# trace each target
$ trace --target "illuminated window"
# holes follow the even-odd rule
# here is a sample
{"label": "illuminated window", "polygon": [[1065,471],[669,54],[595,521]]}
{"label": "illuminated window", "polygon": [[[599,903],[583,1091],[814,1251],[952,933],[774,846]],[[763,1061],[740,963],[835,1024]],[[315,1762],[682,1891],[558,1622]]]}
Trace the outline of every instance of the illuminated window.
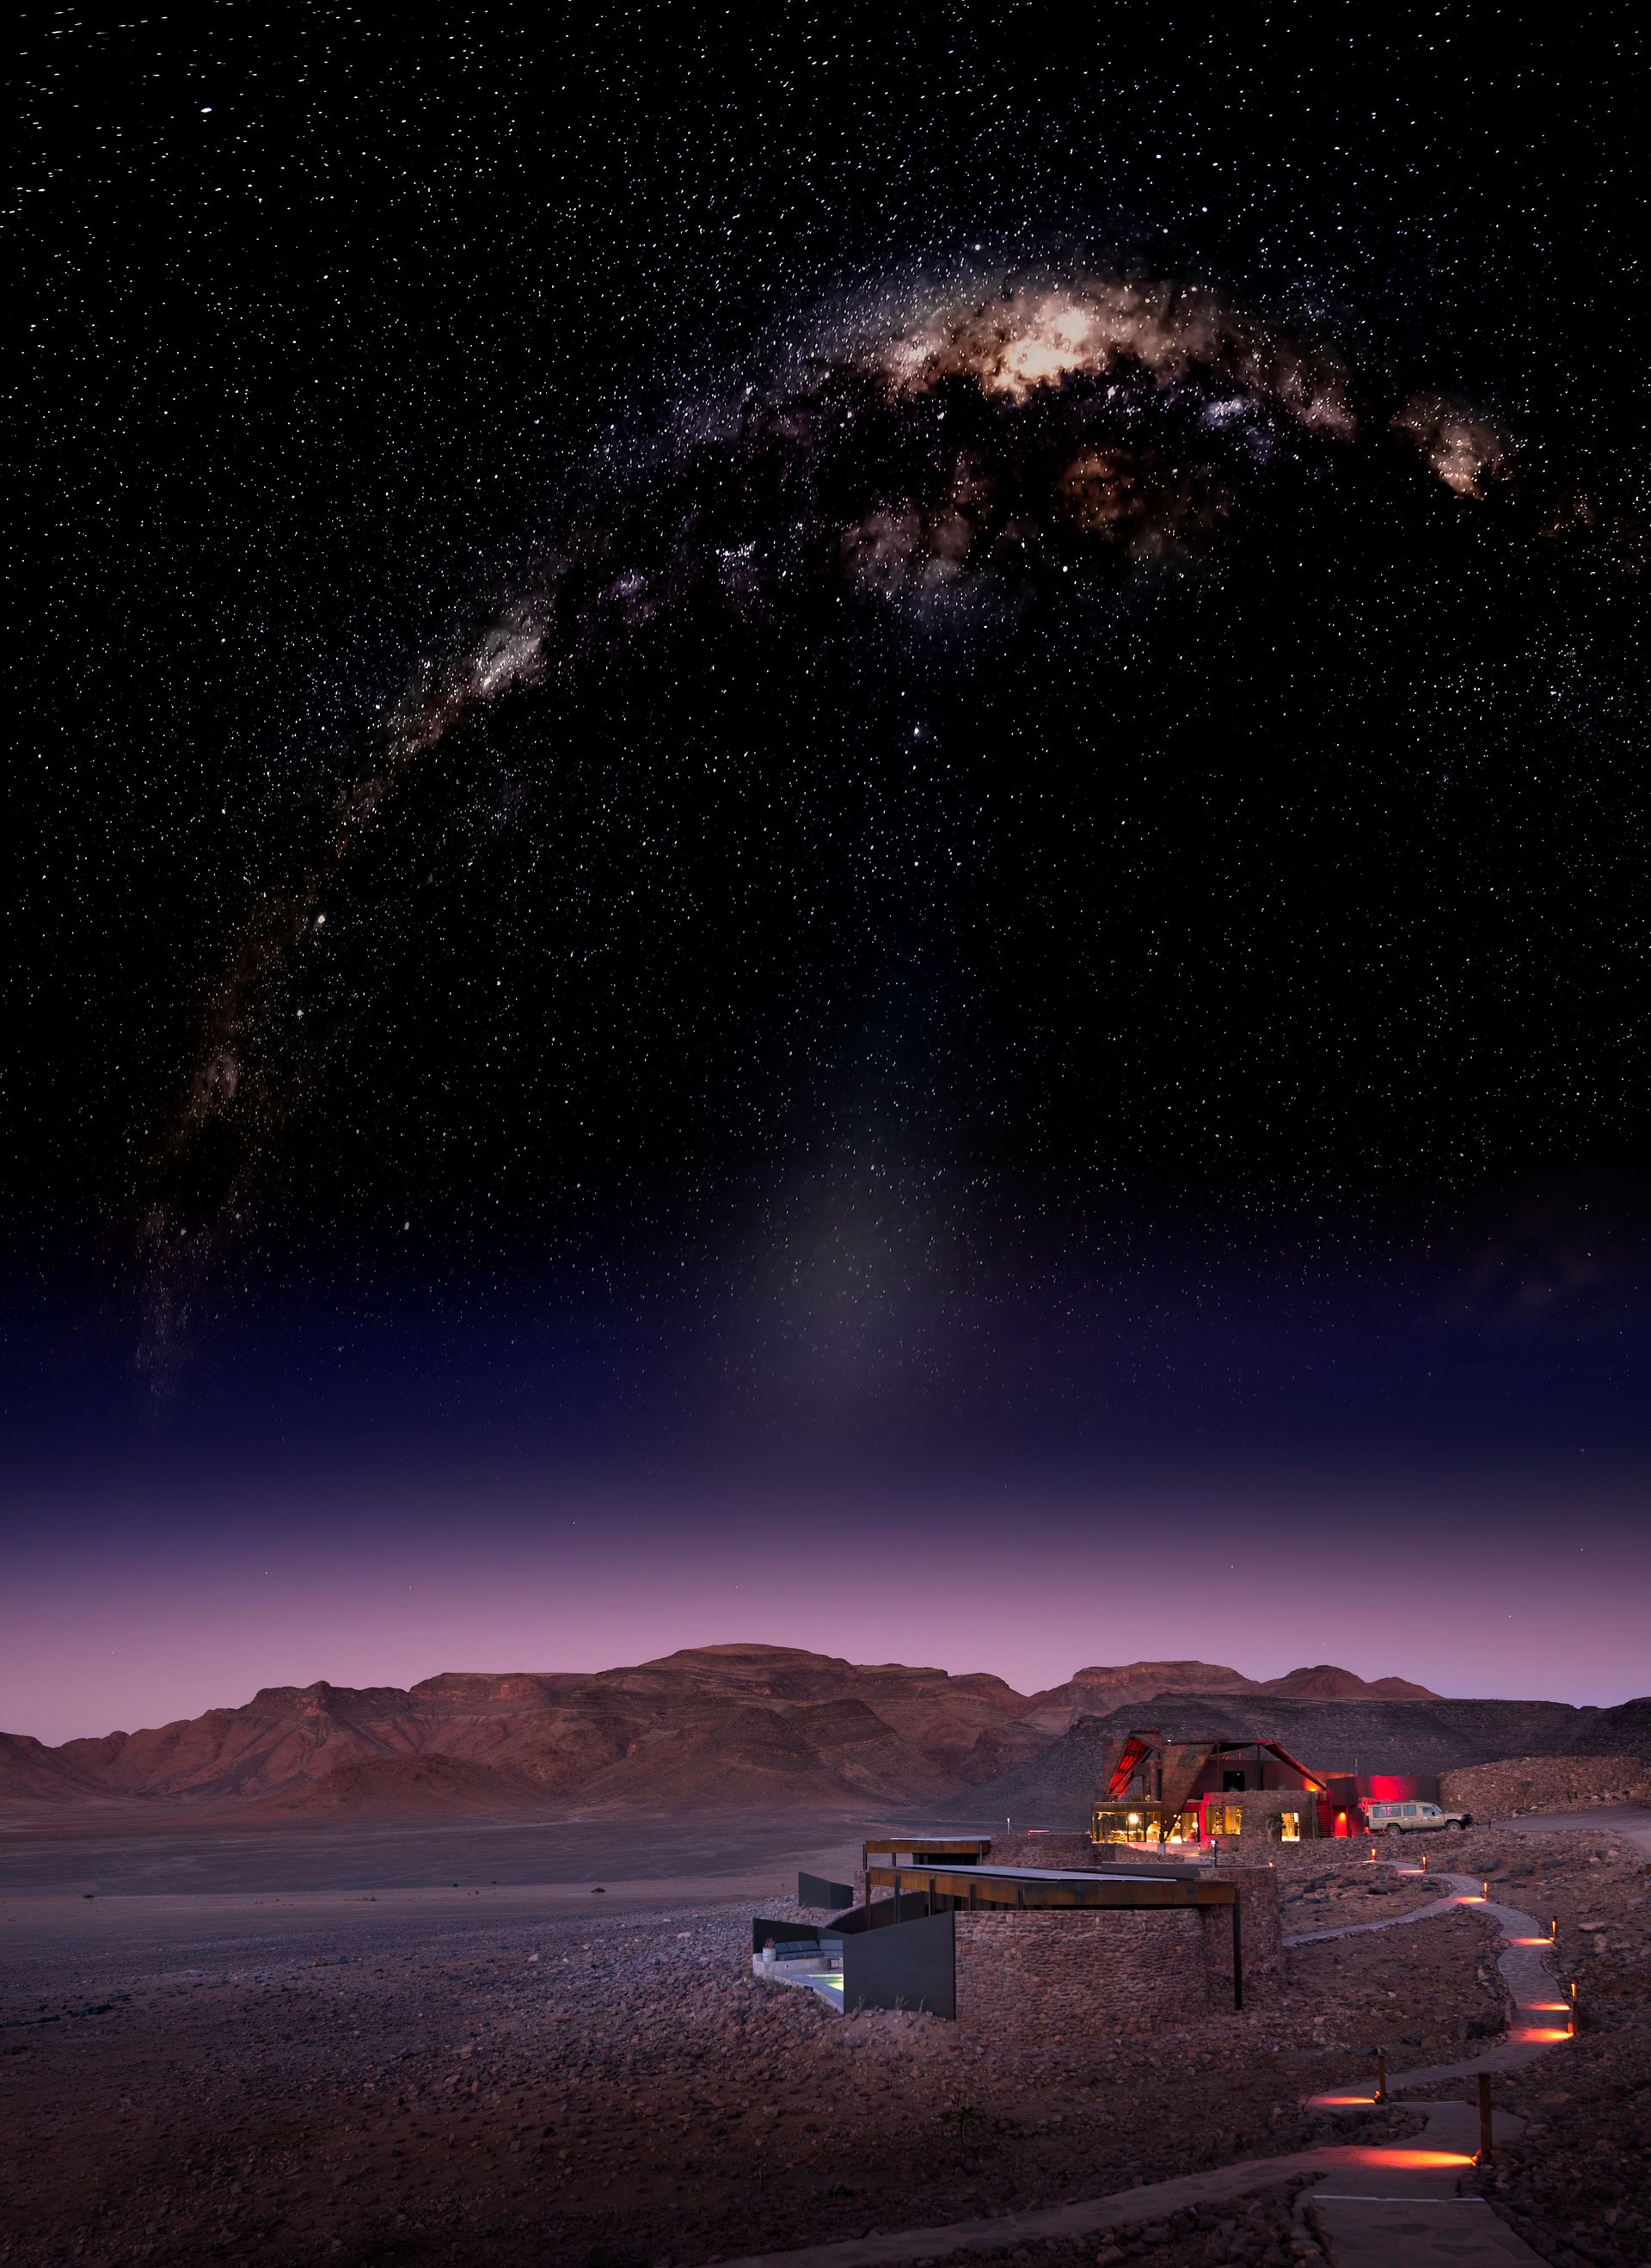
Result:
{"label": "illuminated window", "polygon": [[1241,1806],[1229,1803],[1222,1808],[1222,1822],[1219,1831],[1229,1836],[1241,1835],[1243,1823],[1243,1809]]}
{"label": "illuminated window", "polygon": [[[1097,1807],[1093,1817],[1092,1838],[1096,1843],[1120,1844],[1140,1839],[1142,1832],[1139,1811],[1131,1815],[1126,1808]],[[1132,1815],[1136,1823],[1131,1824]]]}
{"label": "illuminated window", "polygon": [[1298,1842],[1302,1839],[1301,1824],[1301,1814],[1294,1811],[1285,1811],[1280,1814],[1280,1838],[1286,1842]]}

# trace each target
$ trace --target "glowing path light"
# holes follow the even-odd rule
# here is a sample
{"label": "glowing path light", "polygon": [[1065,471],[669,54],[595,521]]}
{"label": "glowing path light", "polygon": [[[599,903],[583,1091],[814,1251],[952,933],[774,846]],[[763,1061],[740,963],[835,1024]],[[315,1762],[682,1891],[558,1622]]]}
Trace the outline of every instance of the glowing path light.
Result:
{"label": "glowing path light", "polygon": [[[1358,2149],[1356,2162],[1389,2169],[1416,2171],[1471,2168],[1475,2161],[1471,2154],[1413,2147],[1380,2147],[1373,2146]],[[1391,2201],[1397,2204],[1405,2201],[1396,2198]]]}
{"label": "glowing path light", "polygon": [[[1479,2162],[1471,2150],[1428,2146],[1425,2141],[1408,2145],[1339,2144],[1164,2182],[1039,2212],[904,2233],[864,2247],[854,2242],[723,2264],[722,2268],[873,2268],[945,2257],[960,2249],[1003,2251],[1005,2237],[1059,2239],[1116,2233],[1190,2204],[1222,2201],[1251,2189],[1295,2171],[1331,2179],[1311,2191],[1314,2205],[1333,2209],[1335,2235],[1358,2249],[1347,2256],[1405,2268],[1418,2257],[1416,2215],[1438,2213],[1466,2212],[1462,2243],[1487,2257],[1469,2229],[1492,2210],[1483,2196],[1459,2193],[1457,2179]],[[1543,1971],[1541,1953],[1535,1964],[1518,1960],[1505,1970],[1520,2017],[1567,2014],[1565,2001],[1524,1999],[1520,1992],[1565,1989]],[[1472,2122],[1469,2104],[1435,2097],[1414,2102],[1430,2132],[1459,2143]],[[1395,2091],[1476,2076],[1484,2083],[1498,2065],[1478,2060],[1393,2075]],[[1305,2098],[1307,2106],[1357,2115],[1376,2107],[1382,2096],[1350,2090]],[[1491,1907],[1501,1945],[1552,1948],[1547,1937],[1509,1939],[1501,1929],[1535,1926],[1530,1916],[1510,1907]],[[1529,2025],[1510,2032],[1510,2040],[1542,2051],[1571,2036],[1569,2031]],[[1486,1904],[1461,1876],[1447,1876],[1462,1896],[1437,1898],[1426,1911],[1435,1914],[1457,1903]],[[1330,2183],[1360,2172],[1383,2178],[1371,2191],[1341,2190]],[[1430,2229],[1427,2235],[1427,2257],[1444,2257]],[[1442,2241],[1452,2257],[1465,2257],[1453,2237]],[[1387,2080],[1381,2051],[1377,2051],[1378,2088]],[[1489,2149],[1490,2129],[1480,2124],[1481,2141]]]}

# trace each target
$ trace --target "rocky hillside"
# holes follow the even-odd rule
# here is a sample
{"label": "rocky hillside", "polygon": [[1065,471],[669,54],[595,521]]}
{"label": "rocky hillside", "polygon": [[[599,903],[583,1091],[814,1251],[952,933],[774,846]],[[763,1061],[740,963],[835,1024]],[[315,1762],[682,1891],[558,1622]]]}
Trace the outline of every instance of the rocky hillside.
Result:
{"label": "rocky hillside", "polygon": [[1481,1822],[1535,1812],[1590,1810],[1597,1807],[1623,1804],[1642,1806],[1651,1802],[1651,1766],[1633,1757],[1545,1756],[1520,1758],[1460,1768],[1442,1777],[1442,1795],[1448,1807],[1468,1810]]}
{"label": "rocky hillside", "polygon": [[1138,1708],[1163,1694],[1277,1695],[1316,1698],[1434,1698],[1427,1688],[1392,1676],[1368,1683],[1351,1671],[1326,1664],[1301,1668],[1271,1680],[1253,1681],[1229,1667],[1192,1660],[1157,1660],[1110,1668],[1094,1667],[1079,1669],[1068,1682],[1032,1696],[1029,1720],[1051,1733],[1065,1732],[1082,1717],[1106,1715],[1118,1708]]}
{"label": "rocky hillside", "polygon": [[1319,1699],[1347,1699],[1364,1698],[1432,1700],[1441,1697],[1424,1686],[1392,1675],[1368,1683],[1353,1673],[1332,1665],[1324,1664],[1301,1668],[1265,1683],[1257,1690],[1288,1697]]}
{"label": "rocky hillside", "polygon": [[1235,1693],[1258,1690],[1256,1684],[1231,1668],[1193,1660],[1141,1661],[1118,1667],[1090,1667],[1079,1669],[1069,1681],[1032,1695],[1029,1713],[1031,1722],[1053,1734],[1064,1733],[1081,1718],[1103,1716],[1118,1708],[1136,1708],[1164,1691]]}
{"label": "rocky hillside", "polygon": [[1102,1745],[1137,1725],[1236,1737],[1265,1731],[1306,1760],[1330,1768],[1439,1770],[1515,1756],[1651,1755],[1651,1701],[1591,1712],[1553,1704],[1438,1700],[1394,1680],[1366,1681],[1324,1665],[1262,1683],[1216,1664],[1148,1662],[1083,1669],[1065,1683],[1026,1697],[995,1676],[894,1665],[864,1665],[795,1649],[746,1644],[688,1649],[660,1660],[598,1673],[445,1674],[402,1688],[268,1687],[246,1704],[156,1728],[48,1747],[21,1735],[0,1735],[0,1803],[11,1808],[253,1806],[272,1815],[411,1816],[589,1804],[665,1809],[797,1808],[872,1804],[960,1809],[1047,1826],[1082,1825],[1102,1778]]}
{"label": "rocky hillside", "polygon": [[247,1704],[150,1730],[71,1742],[54,1749],[17,1735],[0,1744],[0,1795],[14,1802],[210,1804],[253,1800],[277,1811],[507,1809],[551,1800],[690,1808],[886,1800],[945,1800],[1026,1759],[1046,1737],[1024,1721],[1027,1702],[999,1679],[893,1665],[863,1666],[801,1651],[751,1645],[692,1649],[657,1661],[595,1674],[442,1675],[407,1689],[270,1688]]}

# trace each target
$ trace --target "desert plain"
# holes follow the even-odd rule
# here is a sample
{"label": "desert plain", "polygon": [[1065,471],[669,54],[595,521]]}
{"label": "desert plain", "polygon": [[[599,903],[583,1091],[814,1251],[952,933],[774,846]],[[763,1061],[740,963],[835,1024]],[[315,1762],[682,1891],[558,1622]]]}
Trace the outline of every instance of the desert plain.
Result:
{"label": "desert plain", "polygon": [[[257,1854],[231,1834],[216,1881],[199,1828],[179,1830],[175,1888],[133,1887],[166,1875],[169,1838],[10,1834],[0,1842],[2,2257],[9,2264],[250,2262],[577,2264],[577,2268],[679,2267],[1079,2198],[1297,2147],[1332,2131],[1301,2098],[1367,2078],[1376,2046],[1419,2063],[1501,2031],[1505,2014],[1486,1926],[1466,1910],[1413,1927],[1295,1948],[1282,1992],[1187,2029],[1083,2037],[1008,2049],[927,2014],[833,2015],[811,1995],[761,1984],[748,1971],[752,1913],[788,1911],[797,1863],[841,1871],[870,1821],[841,1816],[825,1844],[805,1841],[794,1822],[635,1822],[628,1870],[620,1822],[565,1822],[561,1879],[546,1875],[544,1828],[422,1834],[429,1882],[363,1887],[383,1835],[382,1877],[408,1874],[415,1830],[363,1830],[343,1869],[334,1838],[284,1838],[279,1890],[237,1887]],[[1627,1812],[1581,1827],[1489,1826],[1451,1853],[1558,1918],[1562,1956],[1581,1972],[1584,2025],[1574,2042],[1497,2091],[1529,2123],[1523,2143],[1486,2178],[1491,2195],[1546,2260],[1634,2264],[1647,2257],[1645,1995],[1651,1984],[1651,1881]],[[1195,2264],[1301,2259],[1285,2191],[1132,2236],[1117,2256]],[[1371,1882],[1368,1863],[1332,1845],[1292,1855],[1282,1868],[1286,1928],[1315,1931],[1413,1903],[1420,1886]],[[1402,2133],[1415,2114],[1396,2107],[1365,2121],[1370,2133]],[[54,1864],[102,1888],[41,1887]],[[1046,2250],[1050,2260],[1104,2257],[1094,2243]]]}

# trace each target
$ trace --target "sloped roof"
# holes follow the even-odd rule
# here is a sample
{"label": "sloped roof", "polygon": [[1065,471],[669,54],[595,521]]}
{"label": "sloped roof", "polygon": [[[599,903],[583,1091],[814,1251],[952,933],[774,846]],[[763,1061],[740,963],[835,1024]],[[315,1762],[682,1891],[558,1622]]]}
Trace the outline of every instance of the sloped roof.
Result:
{"label": "sloped roof", "polygon": [[1109,1784],[1106,1800],[1122,1800],[1134,1771],[1156,1751],[1163,1756],[1165,1773],[1163,1804],[1178,1809],[1190,1793],[1195,1778],[1212,1756],[1247,1749],[1266,1749],[1319,1792],[1327,1793],[1326,1777],[1311,1770],[1285,1750],[1279,1742],[1259,1735],[1240,1738],[1210,1735],[1170,1741],[1156,1730],[1142,1730],[1130,1734]]}

